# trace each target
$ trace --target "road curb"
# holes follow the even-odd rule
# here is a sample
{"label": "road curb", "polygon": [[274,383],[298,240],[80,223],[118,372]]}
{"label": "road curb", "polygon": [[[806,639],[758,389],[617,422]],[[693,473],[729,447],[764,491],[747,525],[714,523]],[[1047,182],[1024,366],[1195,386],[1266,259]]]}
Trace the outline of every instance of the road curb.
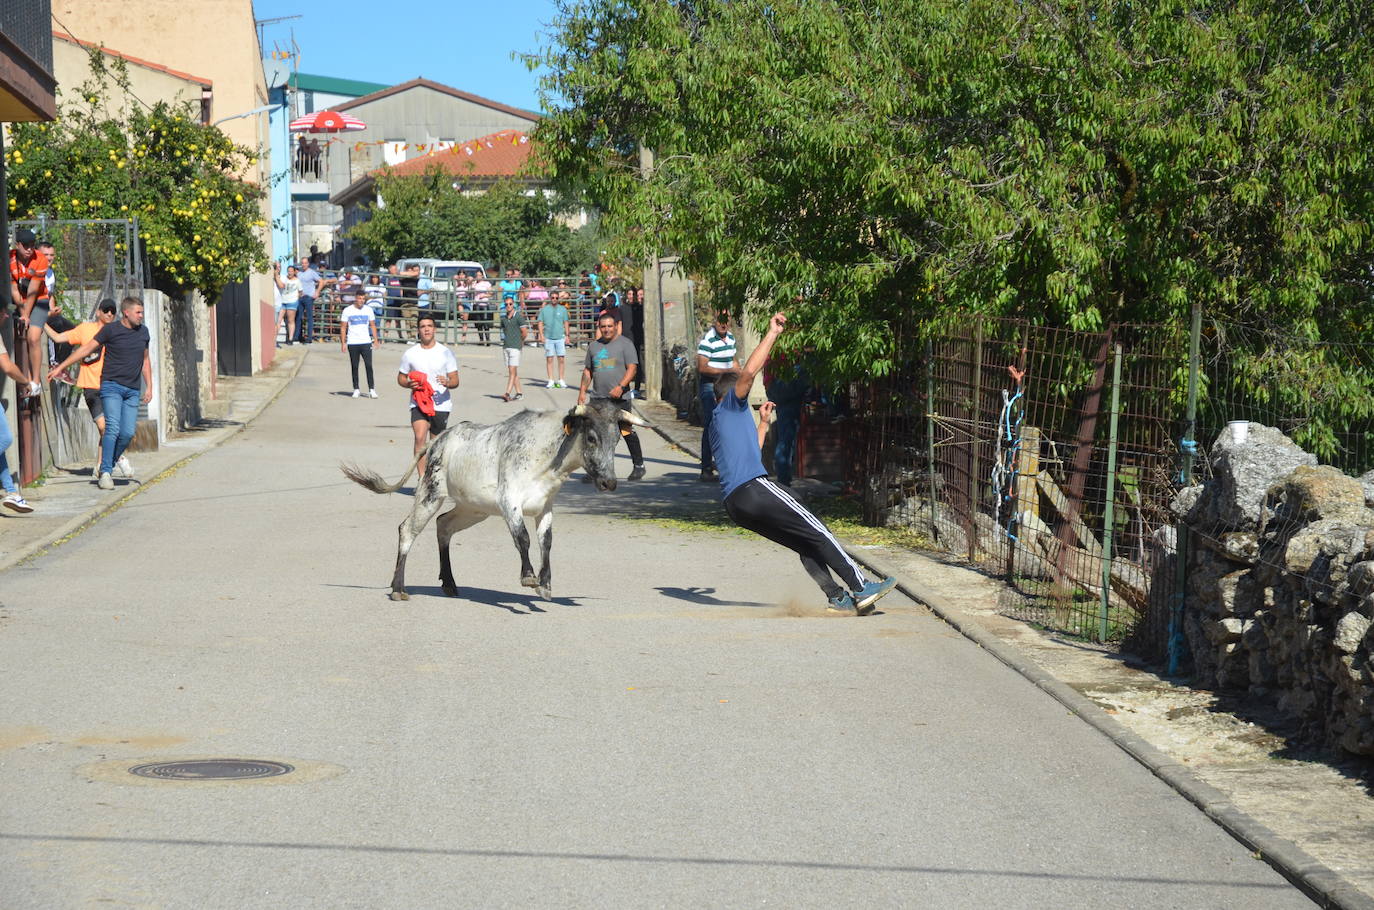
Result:
{"label": "road curb", "polygon": [[[1085,696],[1058,679],[971,620],[940,598],[901,578],[896,587],[911,599],[925,604],[940,619],[1036,686],[1106,737],[1194,805],[1321,907],[1345,910],[1374,910],[1374,901],[1309,854],[1235,806],[1223,793],[1196,776],[1186,767],[1135,734]],[[844,549],[855,560],[882,577],[896,575],[870,553],[846,544]]]}
{"label": "road curb", "polygon": [[[897,588],[911,599],[927,605],[937,617],[1042,690],[1118,746],[1200,810],[1321,907],[1343,910],[1374,910],[1374,899],[1352,886],[1337,873],[1236,806],[1222,792],[1198,778],[1189,769],[1126,728],[1087,698],[982,628],[940,598],[899,577]],[[843,541],[847,553],[865,567],[884,577],[897,575],[869,553]],[[699,459],[700,455],[655,425],[654,430],[672,445]]]}
{"label": "road curb", "polygon": [[241,432],[279,397],[299,372],[309,352],[304,351],[291,368],[280,376],[277,388],[269,395],[237,426],[230,428],[200,449],[173,461],[161,468],[150,478],[117,497],[105,500],[77,515],[48,534],[33,541],[23,542],[13,551],[0,556],[0,573],[21,564],[74,536],[131,500],[142,492],[191,461]]}

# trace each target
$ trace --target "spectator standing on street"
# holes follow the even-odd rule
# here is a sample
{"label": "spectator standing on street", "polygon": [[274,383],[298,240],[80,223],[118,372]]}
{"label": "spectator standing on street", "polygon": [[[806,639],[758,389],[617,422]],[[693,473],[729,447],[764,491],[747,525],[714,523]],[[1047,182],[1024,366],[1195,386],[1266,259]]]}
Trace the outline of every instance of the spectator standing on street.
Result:
{"label": "spectator standing on street", "polygon": [[284,279],[281,274],[280,263],[273,263],[273,277],[281,298],[281,313],[285,321],[285,344],[296,345],[295,334],[299,300],[302,288],[296,265],[288,265]]}
{"label": "spectator standing on street", "polygon": [[[436,341],[436,323],[432,316],[420,316],[417,327],[419,342],[406,350],[401,359],[397,379],[398,386],[411,390],[409,402],[411,422],[414,435],[414,454],[418,456],[433,437],[444,431],[452,409],[451,390],[459,386],[458,363],[451,350]],[[421,459],[418,470],[423,474],[425,462]]]}
{"label": "spectator standing on street", "polygon": [[370,398],[376,399],[378,395],[375,386],[372,350],[379,342],[376,329],[376,317],[373,309],[355,297],[354,301],[342,309],[340,316],[340,335],[341,349],[348,354],[350,361],[353,399],[360,397],[359,376],[359,360],[364,363]]}
{"label": "spectator standing on street", "polygon": [[471,277],[462,272],[458,272],[451,278],[451,285],[456,313],[460,321],[461,329],[461,340],[466,342],[468,331],[468,321],[472,306]]}
{"label": "spectator standing on street", "polygon": [[10,254],[11,296],[17,310],[15,339],[16,347],[22,344],[26,357],[26,367],[29,381],[37,382],[43,374],[42,370],[45,360],[41,355],[41,342],[51,303],[46,284],[49,262],[38,249],[34,233],[25,227],[15,230],[15,242]]}
{"label": "spectator standing on street", "polygon": [[[896,586],[892,576],[879,582],[869,581],[822,521],[792,497],[788,491],[769,480],[759,457],[773,404],[764,404],[760,424],[756,427],[747,401],[755,378],[767,364],[771,349],[787,323],[783,313],[773,315],[766,335],[747,360],[743,370],[717,374],[713,391],[718,401],[710,427],[710,442],[719,471],[723,503],[734,523],[797,552],[806,571],[826,594],[829,610],[860,615],[870,614],[876,601]],[[836,583],[831,573],[839,577],[847,589]]]}
{"label": "spectator standing on street", "polygon": [[398,275],[401,292],[400,316],[402,325],[417,324],[420,313],[418,288],[420,279],[420,269],[418,265],[413,265],[403,270],[398,269]]}
{"label": "spectator standing on street", "polygon": [[503,360],[507,370],[507,383],[506,390],[502,397],[507,402],[515,401],[523,398],[519,385],[518,371],[524,344],[528,336],[528,323],[516,298],[510,296],[504,300],[504,313],[500,321],[503,349]]}
{"label": "spectator standing on street", "polygon": [[386,303],[383,313],[384,319],[383,326],[390,325],[396,333],[399,340],[404,337],[404,327],[401,321],[401,308],[403,300],[403,291],[401,283],[398,263],[393,263],[387,266],[387,273],[383,280],[386,290]]}
{"label": "spectator standing on street", "polygon": [[[566,364],[566,328],[570,315],[564,302],[566,292],[557,292],[554,299],[543,304],[537,314],[538,340],[544,347],[545,353],[547,381],[546,388],[554,389],[566,388],[565,378]],[[557,363],[557,378],[555,379],[555,359]]]}
{"label": "spectator standing on street", "polygon": [[373,273],[368,276],[360,291],[361,302],[373,310],[377,329],[378,344],[381,344],[381,329],[385,308],[385,300],[386,288],[382,283],[380,275]]}
{"label": "spectator standing on street", "polygon": [[297,321],[299,341],[304,344],[313,343],[314,327],[314,304],[319,292],[334,283],[334,279],[322,278],[309,258],[302,258],[297,273],[301,288],[298,300],[298,308]]}
{"label": "spectator standing on street", "polygon": [[[97,482],[100,490],[114,489],[112,472],[134,435],[140,401],[146,404],[152,397],[152,375],[148,350],[150,337],[144,322],[144,306],[137,297],[126,297],[120,304],[121,319],[102,327],[91,340],[82,345],[47,375],[51,382],[70,365],[90,355],[100,346],[103,350],[101,397],[106,422]],[[144,392],[139,393],[140,373]]]}
{"label": "spectator standing on street", "polygon": [[[29,513],[34,510],[20,492],[10,469],[6,453],[13,443],[13,437],[4,408],[0,408],[0,487],[4,492],[0,505],[19,513]],[[2,339],[0,339],[0,371],[15,381],[20,397],[28,397],[38,394],[39,390],[38,384],[30,381],[11,359]]]}
{"label": "spectator standing on street", "polygon": [[479,342],[484,344],[489,342],[492,317],[491,295],[493,286],[484,273],[479,273],[477,278],[472,284],[473,302],[473,314]]}
{"label": "spectator standing on street", "polygon": [[[589,343],[580,385],[578,404],[587,403],[589,391],[592,399],[608,399],[628,412],[632,406],[625,394],[638,368],[638,362],[633,346],[625,339],[617,336],[615,323],[610,316],[601,316],[598,321],[598,337]],[[632,460],[632,471],[625,479],[636,482],[646,475],[641,443],[632,426],[624,438]]]}
{"label": "spectator standing on street", "polygon": [[706,483],[715,479],[715,465],[710,443],[710,429],[717,400],[714,382],[720,375],[738,370],[737,349],[733,334],[729,331],[730,315],[722,310],[716,316],[713,325],[703,336],[698,346],[697,357],[697,368],[699,376],[699,397],[702,425],[700,480]]}
{"label": "spectator standing on street", "polygon": [[[81,391],[99,435],[97,462],[102,451],[106,423],[100,392],[103,368],[103,350],[97,349],[80,360],[76,385]],[[51,324],[44,327],[51,340],[68,345],[67,355],[94,338],[101,328],[114,322],[116,318],[117,306],[113,299],[100,300],[93,320],[81,323],[65,332],[56,332]],[[115,464],[125,478],[134,476],[132,466],[125,455],[120,455]]]}

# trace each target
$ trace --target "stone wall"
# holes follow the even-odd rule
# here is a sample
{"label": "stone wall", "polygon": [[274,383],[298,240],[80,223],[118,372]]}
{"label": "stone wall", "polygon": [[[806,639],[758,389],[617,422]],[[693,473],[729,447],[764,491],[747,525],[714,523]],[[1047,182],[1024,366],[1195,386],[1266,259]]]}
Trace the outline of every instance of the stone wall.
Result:
{"label": "stone wall", "polygon": [[1299,720],[1307,736],[1361,755],[1374,755],[1374,634],[1370,634],[1374,603],[1374,472],[1359,480],[1322,465],[1276,429],[1251,422],[1247,439],[1238,443],[1225,431],[1210,450],[1211,479],[1181,491],[1171,505],[1191,529],[1185,631],[1198,685],[1236,690],[1275,700],[1281,710]]}

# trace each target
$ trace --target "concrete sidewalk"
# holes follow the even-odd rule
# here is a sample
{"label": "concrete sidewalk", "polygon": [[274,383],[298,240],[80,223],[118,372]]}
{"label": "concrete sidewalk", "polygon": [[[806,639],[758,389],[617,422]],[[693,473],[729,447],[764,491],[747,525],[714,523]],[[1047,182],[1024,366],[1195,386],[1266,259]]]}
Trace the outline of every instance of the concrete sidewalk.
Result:
{"label": "concrete sidewalk", "polygon": [[22,490],[35,511],[24,515],[0,508],[0,572],[61,541],[139,493],[148,484],[177,469],[184,462],[214,448],[243,429],[267,407],[295,377],[305,359],[307,346],[279,348],[272,367],[252,377],[217,377],[217,398],[208,408],[214,415],[193,429],[175,433],[156,451],[127,453],[135,471],[132,479],[116,475],[114,491],[99,491],[94,481],[94,463],[63,465],[49,471],[41,482]]}
{"label": "concrete sidewalk", "polygon": [[[968,570],[938,564],[924,555],[854,547],[853,554],[880,572],[897,574],[908,597],[931,606],[944,620],[1067,707],[1196,804],[1323,905],[1353,907],[1374,906],[1351,882],[1270,829],[1295,837],[1272,820],[1268,827],[1236,808],[1234,794],[1211,788],[1141,737],[1130,732],[1080,692],[1090,690],[1075,679],[1074,689],[1063,684],[1021,650],[1009,646],[1008,624],[996,622],[996,584]],[[157,452],[133,455],[139,481],[118,481],[114,493],[98,491],[82,468],[57,474],[41,486],[25,491],[37,510],[25,516],[6,514],[0,524],[0,572],[54,545],[140,493],[148,483],[173,475],[190,459],[215,448],[235,436],[281,394],[301,370],[311,348],[283,348],[274,367],[257,377],[219,380],[224,416],[190,432],[180,434]],[[657,434],[690,457],[684,463],[696,461],[701,429],[679,422],[671,406],[637,402],[640,411],[654,423]],[[497,359],[494,349],[456,346],[465,369],[462,397],[492,399],[497,388],[495,369],[466,371],[467,364]],[[1328,835],[1328,842],[1355,839],[1354,850],[1367,850],[1367,844],[1348,832]],[[822,485],[804,481],[797,484],[800,495],[821,492]],[[387,355],[378,359],[379,381],[389,381]],[[527,389],[527,405],[542,406],[546,396]],[[495,419],[485,413],[502,413],[483,403],[474,419]],[[336,376],[324,382],[306,375],[303,380],[323,391]],[[571,402],[574,393],[562,393],[550,402]],[[385,354],[399,356],[400,347],[388,346]],[[701,484],[699,493],[715,495],[708,484]]]}

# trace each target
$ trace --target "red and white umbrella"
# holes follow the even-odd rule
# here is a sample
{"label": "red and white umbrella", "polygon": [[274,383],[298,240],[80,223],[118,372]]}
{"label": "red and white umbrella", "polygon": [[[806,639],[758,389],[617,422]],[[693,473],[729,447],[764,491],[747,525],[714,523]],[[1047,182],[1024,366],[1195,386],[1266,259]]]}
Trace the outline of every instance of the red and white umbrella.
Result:
{"label": "red and white umbrella", "polygon": [[364,130],[368,127],[364,122],[347,114],[337,111],[323,110],[295,119],[288,125],[291,132],[333,133]]}

